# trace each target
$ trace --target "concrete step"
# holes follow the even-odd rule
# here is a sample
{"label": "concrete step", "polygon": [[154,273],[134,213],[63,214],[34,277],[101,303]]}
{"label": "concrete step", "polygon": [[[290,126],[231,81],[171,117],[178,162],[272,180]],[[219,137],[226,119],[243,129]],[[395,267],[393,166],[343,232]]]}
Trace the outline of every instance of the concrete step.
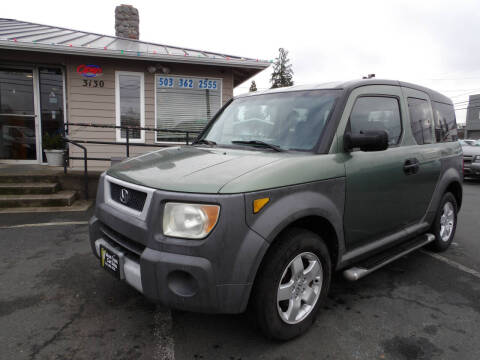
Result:
{"label": "concrete step", "polygon": [[[30,207],[16,207],[0,208],[0,216],[3,214],[14,214],[37,213],[47,213],[84,212],[90,209],[94,202],[94,200],[88,200],[78,199],[70,206],[52,206]],[[21,218],[22,217],[16,217]]]}
{"label": "concrete step", "polygon": [[36,183],[26,182],[20,183],[0,183],[0,195],[11,195],[34,194],[51,194],[55,193],[61,189],[59,183],[53,182],[40,182]]}
{"label": "concrete step", "polygon": [[23,183],[52,182],[58,182],[58,176],[54,174],[48,173],[30,173],[26,171],[22,174],[0,173],[0,183]]}
{"label": "concrete step", "polygon": [[36,194],[14,195],[0,195],[0,208],[25,207],[42,207],[65,206],[71,206],[75,200],[77,196],[77,192],[70,190],[63,190],[53,194]]}

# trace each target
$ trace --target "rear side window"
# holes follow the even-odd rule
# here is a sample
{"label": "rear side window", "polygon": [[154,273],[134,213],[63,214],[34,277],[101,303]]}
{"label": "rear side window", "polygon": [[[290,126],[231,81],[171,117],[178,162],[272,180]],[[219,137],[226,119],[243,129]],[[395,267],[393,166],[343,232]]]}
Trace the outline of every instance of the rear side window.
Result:
{"label": "rear side window", "polygon": [[369,96],[367,97],[361,97],[357,99],[350,115],[350,129],[353,134],[358,134],[362,132],[374,130],[383,130],[387,132],[389,139],[389,145],[397,145],[401,136],[402,130],[400,112],[398,99],[390,97],[379,97]]}
{"label": "rear side window", "polygon": [[436,102],[435,101],[432,103],[435,117],[435,134],[437,142],[446,142],[457,141],[458,139],[457,127],[455,113],[453,105]]}
{"label": "rear side window", "polygon": [[429,144],[433,143],[432,128],[432,123],[433,121],[431,115],[430,107],[427,100],[408,97],[408,104],[410,119],[411,127],[413,135],[419,145],[425,144]]}

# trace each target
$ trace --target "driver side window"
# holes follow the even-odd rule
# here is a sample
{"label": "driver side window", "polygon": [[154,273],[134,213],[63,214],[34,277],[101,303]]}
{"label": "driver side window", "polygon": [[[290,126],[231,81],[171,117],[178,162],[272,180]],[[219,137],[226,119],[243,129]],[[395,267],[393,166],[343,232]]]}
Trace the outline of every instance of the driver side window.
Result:
{"label": "driver side window", "polygon": [[387,132],[389,141],[389,145],[396,145],[399,143],[402,131],[399,102],[397,98],[392,97],[374,96],[365,96],[357,98],[351,113],[349,123],[350,130],[352,134],[359,134],[366,131],[374,131],[383,130]]}

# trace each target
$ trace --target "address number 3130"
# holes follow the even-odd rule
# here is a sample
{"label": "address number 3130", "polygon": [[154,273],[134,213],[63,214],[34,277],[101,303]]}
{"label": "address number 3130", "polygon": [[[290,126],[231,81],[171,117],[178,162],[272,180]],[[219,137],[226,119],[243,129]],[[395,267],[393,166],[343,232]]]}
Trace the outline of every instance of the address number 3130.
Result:
{"label": "address number 3130", "polygon": [[84,78],[82,87],[90,87],[94,88],[99,87],[103,88],[104,86],[104,81],[102,80],[89,80],[85,79]]}

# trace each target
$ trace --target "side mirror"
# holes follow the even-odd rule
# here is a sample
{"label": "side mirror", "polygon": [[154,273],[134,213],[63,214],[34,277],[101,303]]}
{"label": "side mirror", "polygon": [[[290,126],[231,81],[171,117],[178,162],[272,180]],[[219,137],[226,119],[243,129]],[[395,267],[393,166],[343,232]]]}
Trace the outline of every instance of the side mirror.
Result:
{"label": "side mirror", "polygon": [[345,151],[349,152],[355,148],[360,148],[361,151],[382,151],[388,149],[388,135],[386,131],[382,130],[378,131],[365,131],[358,134],[354,134],[347,132],[344,136],[343,142]]}

